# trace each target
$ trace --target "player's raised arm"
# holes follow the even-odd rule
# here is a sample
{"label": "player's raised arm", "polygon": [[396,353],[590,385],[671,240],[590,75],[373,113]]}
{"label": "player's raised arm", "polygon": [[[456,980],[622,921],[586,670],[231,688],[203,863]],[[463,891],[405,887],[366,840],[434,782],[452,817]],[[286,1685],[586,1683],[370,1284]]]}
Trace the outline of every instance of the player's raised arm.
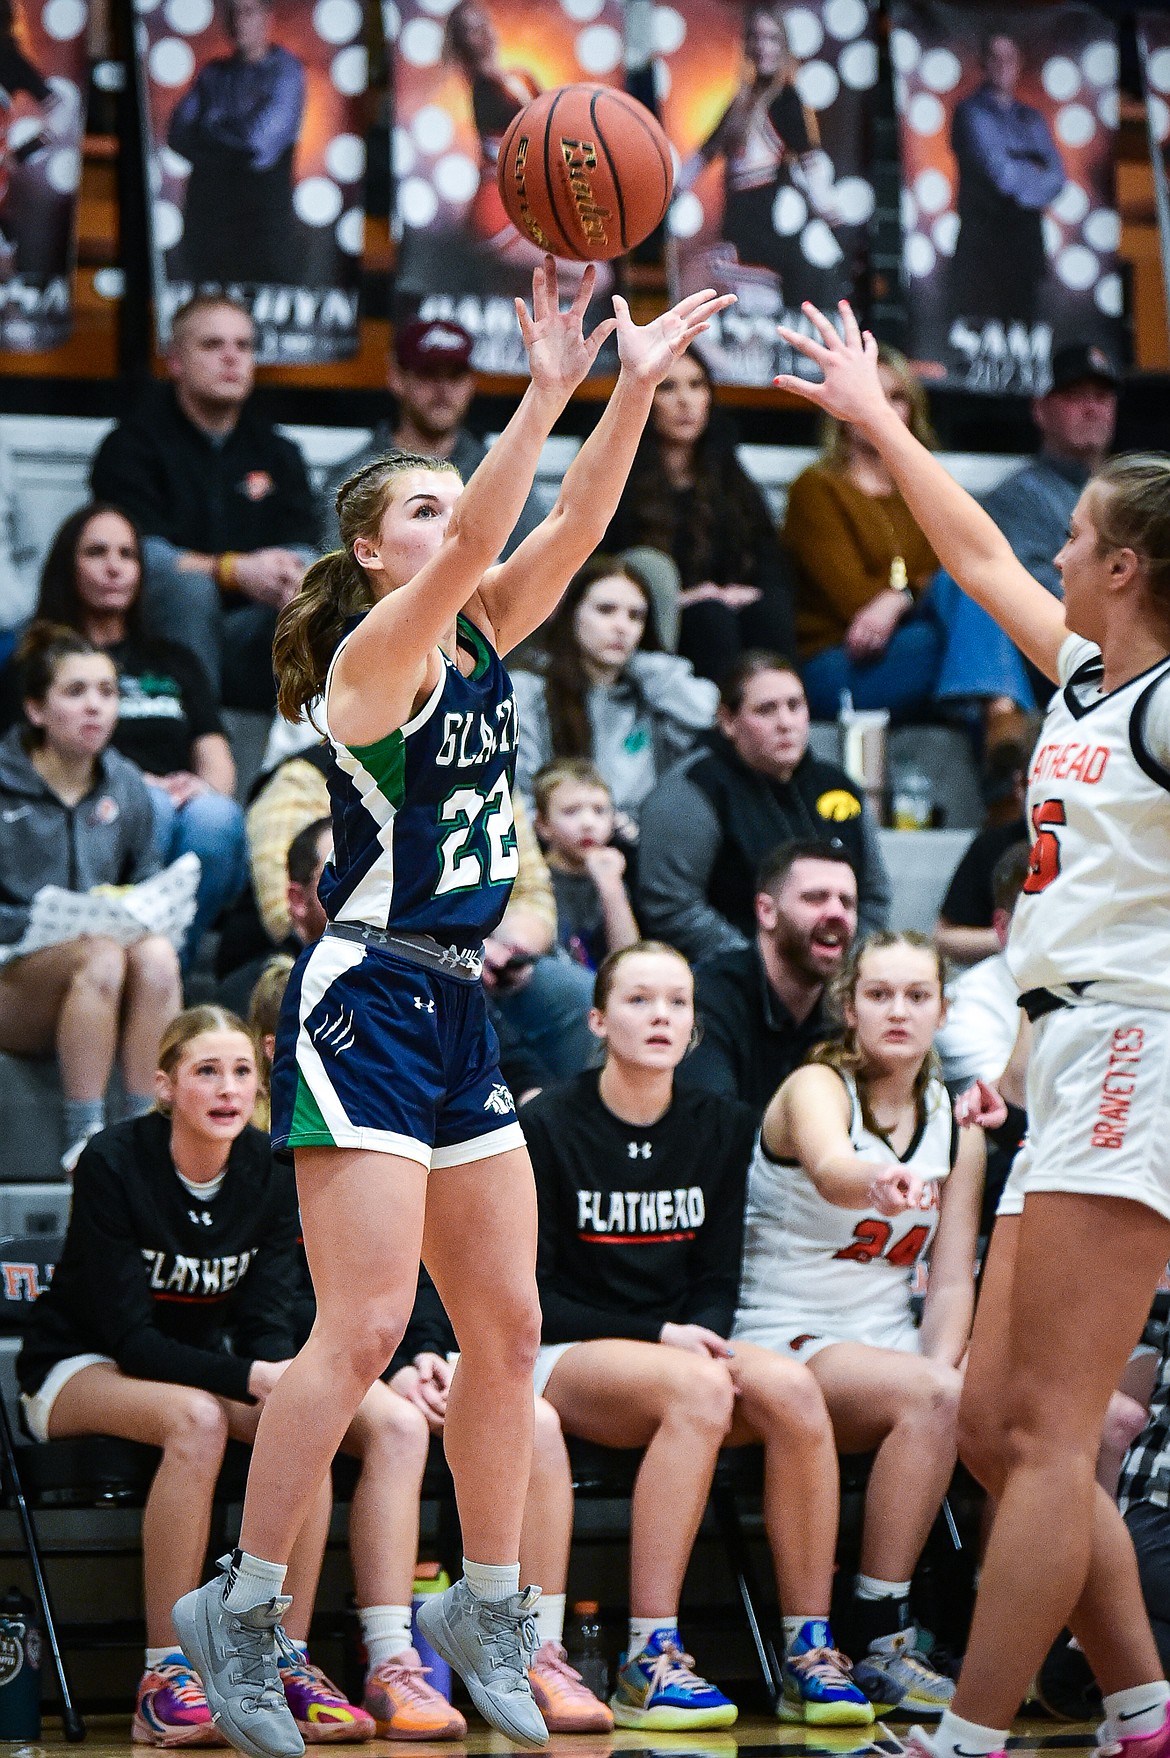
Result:
{"label": "player's raised arm", "polygon": [[[690,295],[645,327],[634,324],[624,298],[613,299],[621,371],[604,413],[566,473],[554,509],[505,562],[490,570],[483,582],[478,601],[493,630],[497,651],[506,653],[547,618],[575,572],[600,544],[619,501],[651,408],[655,388],[692,341],[707,329],[712,316],[734,302],[734,295],[719,296],[709,289]],[[541,353],[524,330],[534,375],[541,368]]]}
{"label": "player's raised arm", "polygon": [[1058,653],[1067,633],[1061,604],[1021,566],[995,522],[910,432],[886,400],[877,372],[877,343],[869,333],[862,334],[849,304],[840,302],[844,337],[818,309],[806,301],[803,310],[818,331],[819,341],[782,326],[779,332],[791,346],[821,368],[824,378],[818,384],[788,374],[775,378],[775,386],[795,393],[860,430],[879,451],[913,515],[941,563],[1048,677],[1056,679]]}

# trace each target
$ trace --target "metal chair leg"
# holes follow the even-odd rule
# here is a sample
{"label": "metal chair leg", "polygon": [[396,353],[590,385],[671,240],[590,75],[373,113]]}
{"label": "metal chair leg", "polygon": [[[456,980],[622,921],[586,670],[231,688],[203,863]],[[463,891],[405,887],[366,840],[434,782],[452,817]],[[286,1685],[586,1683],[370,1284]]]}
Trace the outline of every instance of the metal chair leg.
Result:
{"label": "metal chair leg", "polygon": [[16,1448],[6,1405],[0,1396],[0,1444],[3,1448],[4,1464],[21,1528],[25,1548],[52,1658],[60,1697],[63,1727],[67,1741],[75,1743],[86,1738],[85,1724],[73,1703],[63,1655],[58,1640],[55,1620],[35,1527],[28,1507],[16,1458]]}
{"label": "metal chair leg", "polygon": [[756,1611],[756,1604],[760,1597],[760,1587],[741,1526],[734,1490],[717,1484],[712,1491],[711,1501],[726,1555],[736,1582],[763,1679],[774,1706],[782,1688],[781,1666],[772,1640],[764,1632]]}

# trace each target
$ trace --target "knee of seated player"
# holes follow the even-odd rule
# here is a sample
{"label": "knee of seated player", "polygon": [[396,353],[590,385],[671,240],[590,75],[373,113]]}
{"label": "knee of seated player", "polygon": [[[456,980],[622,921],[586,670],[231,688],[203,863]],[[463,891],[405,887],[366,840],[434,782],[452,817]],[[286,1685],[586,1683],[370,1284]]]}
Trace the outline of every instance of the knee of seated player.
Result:
{"label": "knee of seated player", "polygon": [[430,1433],[426,1418],[418,1407],[378,1379],[370,1387],[347,1434],[346,1448],[364,1461],[376,1455],[399,1470],[424,1469],[429,1447]]}
{"label": "knee of seated player", "polygon": [[105,936],[85,935],[77,941],[78,957],[71,981],[72,989],[83,988],[110,1005],[116,1005],[120,1000],[125,980],[127,957],[126,950],[117,942]]}
{"label": "knee of seated player", "polygon": [[211,1394],[195,1388],[175,1387],[167,1407],[162,1444],[165,1462],[179,1464],[194,1477],[215,1479],[221,1466],[229,1432],[227,1415],[220,1401]]}
{"label": "knee of seated player", "polygon": [[538,1397],[535,1401],[535,1413],[532,1473],[554,1474],[568,1468],[568,1455],[558,1412],[545,1397]]}
{"label": "knee of seated player", "polygon": [[962,1388],[962,1377],[958,1370],[947,1364],[919,1357],[908,1379],[906,1394],[906,1411],[917,1424],[927,1426],[950,1438],[956,1436]]}
{"label": "knee of seated player", "polygon": [[681,1426],[697,1437],[703,1435],[719,1443],[730,1428],[734,1407],[734,1384],[725,1363],[662,1345],[664,1357],[678,1356],[678,1361],[668,1361],[670,1381],[663,1420]]}
{"label": "knee of seated player", "polygon": [[1118,1391],[1113,1394],[1107,1407],[1101,1442],[1102,1450],[1111,1455],[1120,1455],[1124,1453],[1145,1427],[1147,1419],[1146,1407],[1126,1393]]}
{"label": "knee of seated player", "polygon": [[734,1359],[731,1368],[732,1376],[738,1385],[745,1416],[759,1431],[762,1439],[788,1443],[811,1444],[833,1436],[832,1425],[821,1389],[811,1370],[799,1361],[773,1352],[753,1351],[750,1368],[740,1380]]}
{"label": "knee of seated player", "polygon": [[145,988],[158,995],[168,995],[173,992],[179,992],[180,978],[178,957],[170,941],[163,936],[149,935],[134,943],[126,952],[126,961],[140,989]]}

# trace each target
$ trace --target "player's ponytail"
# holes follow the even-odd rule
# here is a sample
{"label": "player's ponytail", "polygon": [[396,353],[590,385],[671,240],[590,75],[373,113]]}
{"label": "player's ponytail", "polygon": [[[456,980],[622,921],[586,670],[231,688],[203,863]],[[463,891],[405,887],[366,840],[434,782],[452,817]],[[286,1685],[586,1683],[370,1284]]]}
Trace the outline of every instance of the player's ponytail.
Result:
{"label": "player's ponytail", "polygon": [[[871,1134],[884,1140],[885,1132],[873,1115],[869,1100],[866,1062],[854,1028],[847,1023],[845,1005],[852,1004],[861,978],[863,961],[868,953],[902,945],[927,952],[934,957],[940,990],[945,992],[946,970],[944,958],[931,940],[916,931],[878,930],[856,942],[847,960],[829,986],[826,999],[830,1013],[843,1024],[840,1036],[816,1046],[808,1058],[809,1062],[829,1066],[854,1078],[864,1127]],[[924,1058],[915,1078],[914,1099],[920,1110],[931,1081],[941,1071],[937,1055],[933,1047]]]}
{"label": "player's ponytail", "polygon": [[299,591],[279,615],[273,645],[273,662],[278,682],[277,702],[280,713],[289,721],[297,722],[303,709],[317,699],[324,685],[329,665],[350,617],[369,609],[375,601],[366,572],[354,558],[354,545],[359,536],[376,542],[395,479],[404,471],[417,468],[459,475],[452,463],[396,450],[365,466],[341,485],[336,500],[341,546],[308,567]]}
{"label": "player's ponytail", "polygon": [[1152,602],[1164,618],[1170,618],[1170,453],[1126,453],[1110,460],[1093,476],[1092,488],[1105,491],[1094,496],[1094,519],[1101,548],[1131,548],[1145,565]]}

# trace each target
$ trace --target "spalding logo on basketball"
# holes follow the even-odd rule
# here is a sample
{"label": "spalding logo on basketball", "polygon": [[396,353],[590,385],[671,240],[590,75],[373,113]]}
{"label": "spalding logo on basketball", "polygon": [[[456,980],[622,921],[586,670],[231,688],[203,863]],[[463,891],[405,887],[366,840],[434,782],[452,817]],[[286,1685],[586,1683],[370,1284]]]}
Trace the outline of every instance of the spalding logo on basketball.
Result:
{"label": "spalding logo on basketball", "polygon": [[542,250],[577,260],[608,260],[621,256],[648,237],[664,218],[673,188],[673,165],[668,140],[653,115],[639,101],[612,87],[584,83],[560,87],[540,95],[514,117],[501,145],[497,172],[500,195],[512,224]]}

